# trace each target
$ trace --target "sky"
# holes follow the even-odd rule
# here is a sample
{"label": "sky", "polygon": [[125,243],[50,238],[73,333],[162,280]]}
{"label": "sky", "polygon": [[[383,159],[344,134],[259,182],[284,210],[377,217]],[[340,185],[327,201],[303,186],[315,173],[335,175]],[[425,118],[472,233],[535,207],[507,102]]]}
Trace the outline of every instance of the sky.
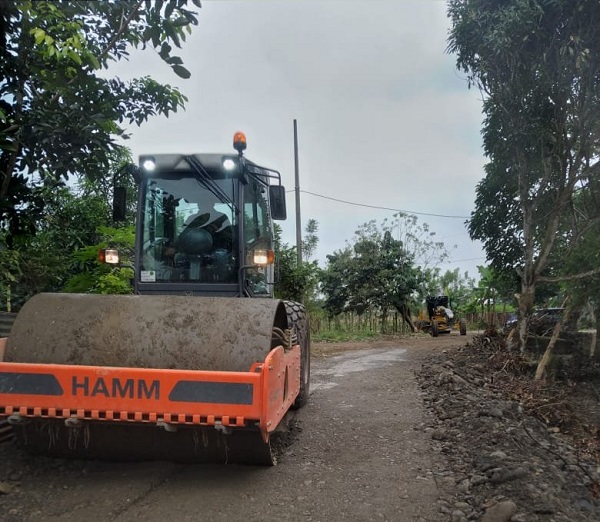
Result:
{"label": "sky", "polygon": [[474,207],[476,185],[483,176],[484,159],[480,132],[482,120],[480,92],[468,89],[465,75],[455,69],[455,56],[446,53],[449,24],[443,0],[203,0],[198,23],[177,54],[192,75],[188,80],[179,79],[151,49],[132,53],[128,62],[118,62],[109,72],[124,79],[148,75],[160,82],[178,87],[187,97],[186,109],[167,118],[155,116],[140,127],[128,128],[132,138],[125,142],[134,154],[232,152],[232,134],[241,129],[248,139],[247,157],[257,163],[280,171],[286,188],[288,220],[281,222],[284,242],[292,246],[296,243],[294,146],[293,121],[297,120],[300,205],[303,232],[309,218],[318,221],[318,246],[314,258],[324,268],[327,256],[353,242],[356,230],[364,223],[392,218],[394,209],[416,214],[420,224],[427,223],[436,241],[444,241],[451,258],[438,266],[444,271],[457,269],[477,277],[477,266],[486,264],[481,244],[470,240],[465,223]]}

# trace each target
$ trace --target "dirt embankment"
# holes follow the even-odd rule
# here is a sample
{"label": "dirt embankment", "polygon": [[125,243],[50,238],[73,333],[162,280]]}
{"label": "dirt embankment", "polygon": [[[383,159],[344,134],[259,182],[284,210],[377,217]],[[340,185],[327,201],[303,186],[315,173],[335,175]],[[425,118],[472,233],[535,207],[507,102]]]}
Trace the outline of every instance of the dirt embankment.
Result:
{"label": "dirt embankment", "polygon": [[600,520],[600,402],[598,372],[586,372],[586,380],[578,382],[563,374],[563,380],[552,383],[533,383],[532,378],[534,367],[527,358],[507,352],[502,338],[479,336],[465,346],[447,347],[440,353],[429,353],[417,375],[425,403],[432,415],[432,420],[421,428],[432,438],[435,449],[446,457],[447,469],[439,474],[438,485],[443,492],[438,509],[454,522],[477,520],[484,522],[567,522]]}

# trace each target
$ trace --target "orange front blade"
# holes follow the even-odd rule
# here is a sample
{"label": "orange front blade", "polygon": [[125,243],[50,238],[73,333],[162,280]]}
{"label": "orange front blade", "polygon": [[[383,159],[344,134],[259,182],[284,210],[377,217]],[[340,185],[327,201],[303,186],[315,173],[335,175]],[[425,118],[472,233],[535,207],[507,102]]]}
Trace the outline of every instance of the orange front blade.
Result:
{"label": "orange front blade", "polygon": [[265,443],[298,394],[300,378],[300,347],[296,346],[287,352],[280,346],[271,351],[263,363],[256,363],[246,372],[228,372],[129,368],[0,362],[0,416],[11,416],[53,418],[75,418],[80,420],[199,425],[222,425],[230,427],[245,427],[250,424],[258,424]]}

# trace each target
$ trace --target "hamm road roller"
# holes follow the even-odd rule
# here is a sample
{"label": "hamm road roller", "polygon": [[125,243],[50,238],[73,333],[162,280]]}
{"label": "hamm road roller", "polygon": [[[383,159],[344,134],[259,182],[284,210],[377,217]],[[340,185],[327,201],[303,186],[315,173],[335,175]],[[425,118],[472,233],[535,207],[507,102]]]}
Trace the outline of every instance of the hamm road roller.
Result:
{"label": "hamm road roller", "polygon": [[[290,409],[302,406],[309,396],[310,336],[307,314],[302,304],[273,298],[273,220],[286,219],[285,192],[279,172],[258,165],[245,157],[246,137],[238,132],[234,138],[235,154],[162,154],[141,156],[134,171],[139,190],[137,213],[133,295],[104,295],[53,293],[39,294],[28,301],[18,315],[8,338],[0,340],[0,416],[12,425],[18,441],[29,452],[58,456],[123,460],[163,459],[187,462],[223,462],[274,465],[276,457],[271,437]],[[126,197],[124,189],[116,188],[114,217],[124,216]],[[119,264],[119,252],[109,249],[102,253],[105,262]]]}

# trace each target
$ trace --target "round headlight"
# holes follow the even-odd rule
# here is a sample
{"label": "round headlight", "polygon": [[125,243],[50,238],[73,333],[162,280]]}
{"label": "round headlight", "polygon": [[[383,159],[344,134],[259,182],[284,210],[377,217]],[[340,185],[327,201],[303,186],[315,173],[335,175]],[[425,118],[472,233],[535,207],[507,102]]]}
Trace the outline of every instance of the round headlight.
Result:
{"label": "round headlight", "polygon": [[232,159],[228,158],[223,161],[223,168],[228,171],[230,171],[234,169],[235,167],[235,163]]}
{"label": "round headlight", "polygon": [[154,159],[150,158],[146,158],[143,162],[142,166],[145,170],[150,172],[154,170],[156,166]]}

